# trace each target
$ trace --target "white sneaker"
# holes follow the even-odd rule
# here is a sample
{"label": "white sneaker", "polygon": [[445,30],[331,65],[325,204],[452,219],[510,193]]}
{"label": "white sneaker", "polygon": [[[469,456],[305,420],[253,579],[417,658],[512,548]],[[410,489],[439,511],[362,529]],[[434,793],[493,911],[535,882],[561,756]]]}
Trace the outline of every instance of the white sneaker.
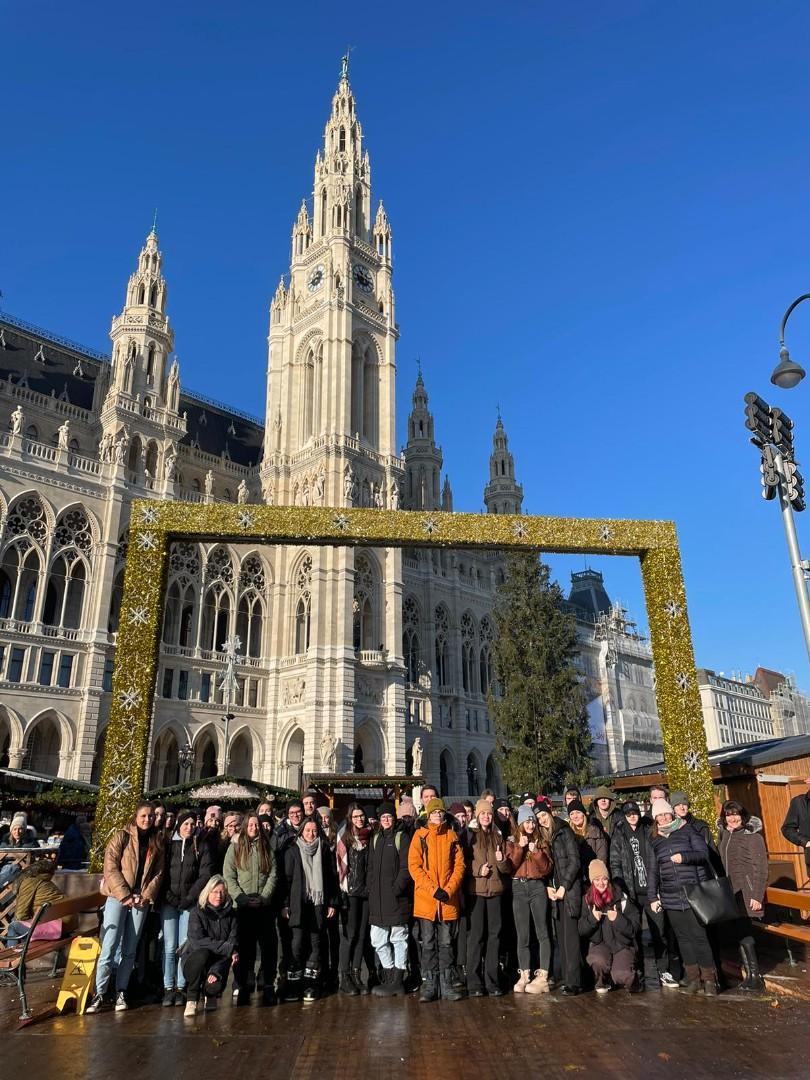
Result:
{"label": "white sneaker", "polygon": [[123,991],[119,991],[116,997],[115,1004],[115,1011],[124,1011],[128,1009],[128,1005],[126,1001],[125,994]]}
{"label": "white sneaker", "polygon": [[197,1003],[193,1000],[187,1000],[184,1010],[184,1018],[192,1018],[196,1016],[197,1008]]}
{"label": "white sneaker", "polygon": [[238,998],[239,994],[239,987],[235,985],[232,991],[232,997],[234,998]]}
{"label": "white sneaker", "polygon": [[677,989],[679,984],[669,972],[664,972],[659,975],[659,982],[662,988]]}

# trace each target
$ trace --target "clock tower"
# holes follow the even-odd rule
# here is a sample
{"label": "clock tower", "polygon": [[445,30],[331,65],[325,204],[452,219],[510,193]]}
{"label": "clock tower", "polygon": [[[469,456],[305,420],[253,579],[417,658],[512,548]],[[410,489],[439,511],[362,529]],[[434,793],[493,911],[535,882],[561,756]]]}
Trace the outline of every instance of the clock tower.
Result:
{"label": "clock tower", "polygon": [[[393,296],[391,229],[381,202],[372,218],[371,169],[345,59],[315,163],[312,203],[302,202],[293,226],[289,274],[282,276],[271,301],[262,490],[266,502],[279,505],[386,508],[400,506],[403,465],[395,445],[395,350],[398,337]],[[402,771],[405,751],[401,717],[404,712],[401,616],[401,553],[317,547],[280,549],[277,558],[277,578],[284,597],[277,614],[279,655],[286,655],[292,689],[284,698],[285,679],[280,680],[278,741],[284,742],[283,726],[294,723],[304,729],[304,772],[323,771],[319,748],[338,738],[337,771]],[[299,633],[300,600],[305,597],[306,630]]]}

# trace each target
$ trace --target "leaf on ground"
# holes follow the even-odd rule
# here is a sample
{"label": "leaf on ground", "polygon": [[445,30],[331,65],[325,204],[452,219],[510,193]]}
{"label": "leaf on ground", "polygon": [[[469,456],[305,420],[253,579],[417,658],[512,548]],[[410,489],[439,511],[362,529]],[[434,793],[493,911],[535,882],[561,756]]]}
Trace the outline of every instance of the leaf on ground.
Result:
{"label": "leaf on ground", "polygon": [[662,1061],[667,1062],[671,1059],[671,1055],[663,1051],[658,1053],[657,1057]]}
{"label": "leaf on ground", "polygon": [[569,1063],[564,1065],[563,1068],[565,1072],[584,1072],[585,1070],[584,1066],[576,1064]]}

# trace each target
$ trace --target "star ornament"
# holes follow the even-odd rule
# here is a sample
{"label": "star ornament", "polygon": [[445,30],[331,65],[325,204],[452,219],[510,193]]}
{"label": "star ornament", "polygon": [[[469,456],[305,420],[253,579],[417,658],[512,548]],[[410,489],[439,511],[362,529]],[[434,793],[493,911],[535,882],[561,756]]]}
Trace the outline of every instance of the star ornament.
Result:
{"label": "star ornament", "polygon": [[157,511],[152,507],[144,507],[141,511],[141,516],[142,522],[148,525],[153,525],[157,523],[158,517]]}
{"label": "star ornament", "polygon": [[146,532],[138,534],[137,541],[138,547],[143,551],[152,551],[157,549],[157,538],[153,532]]}
{"label": "star ornament", "polygon": [[138,626],[147,624],[148,613],[146,607],[137,607],[130,612],[129,617],[129,624]]}
{"label": "star ornament", "polygon": [[132,687],[128,690],[120,692],[119,699],[121,706],[126,710],[130,710],[134,708],[139,704],[141,695],[136,688]]}
{"label": "star ornament", "polygon": [[523,522],[518,522],[514,524],[512,531],[514,536],[518,539],[525,539],[528,535],[528,530],[526,526]]}
{"label": "star ornament", "polygon": [[129,777],[121,775],[112,779],[110,786],[110,797],[115,798],[128,794],[131,788],[131,781]]}
{"label": "star ornament", "polygon": [[672,618],[677,618],[681,613],[681,608],[674,599],[669,599],[665,605],[665,609],[668,615]]}
{"label": "star ornament", "polygon": [[676,684],[681,691],[684,691],[689,688],[690,682],[689,675],[683,672],[678,672],[676,676]]}
{"label": "star ornament", "polygon": [[695,771],[700,767],[701,759],[699,752],[695,750],[689,750],[684,755],[684,762],[688,770]]}
{"label": "star ornament", "polygon": [[348,518],[342,514],[332,517],[332,525],[343,532],[348,528]]}
{"label": "star ornament", "polygon": [[240,528],[247,529],[252,528],[254,521],[253,513],[244,510],[239,512],[238,519],[238,524]]}
{"label": "star ornament", "polygon": [[609,526],[605,525],[600,528],[599,535],[600,540],[605,541],[603,542],[610,541],[613,537],[613,531]]}
{"label": "star ornament", "polygon": [[431,536],[439,530],[439,525],[432,516],[422,521],[421,526],[423,531],[429,536]]}

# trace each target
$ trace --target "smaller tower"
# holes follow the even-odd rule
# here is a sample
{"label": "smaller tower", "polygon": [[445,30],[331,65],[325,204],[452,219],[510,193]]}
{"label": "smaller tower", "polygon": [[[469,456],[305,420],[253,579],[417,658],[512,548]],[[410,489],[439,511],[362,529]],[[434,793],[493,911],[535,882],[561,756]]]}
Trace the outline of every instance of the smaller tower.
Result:
{"label": "smaller tower", "polygon": [[405,486],[404,509],[439,509],[441,505],[440,477],[443,461],[442,449],[435,444],[433,416],[428,408],[428,397],[420,369],[412,399],[412,409],[408,421],[408,439],[403,452],[405,460]]}
{"label": "smaller tower", "polygon": [[449,478],[446,474],[442,492],[442,511],[451,512],[453,511],[453,496]]}
{"label": "smaller tower", "polygon": [[514,457],[508,449],[508,440],[501,417],[498,415],[493,441],[493,451],[490,457],[490,479],[484,490],[484,496],[487,512],[503,514],[518,514],[522,512],[523,487],[515,481]]}

